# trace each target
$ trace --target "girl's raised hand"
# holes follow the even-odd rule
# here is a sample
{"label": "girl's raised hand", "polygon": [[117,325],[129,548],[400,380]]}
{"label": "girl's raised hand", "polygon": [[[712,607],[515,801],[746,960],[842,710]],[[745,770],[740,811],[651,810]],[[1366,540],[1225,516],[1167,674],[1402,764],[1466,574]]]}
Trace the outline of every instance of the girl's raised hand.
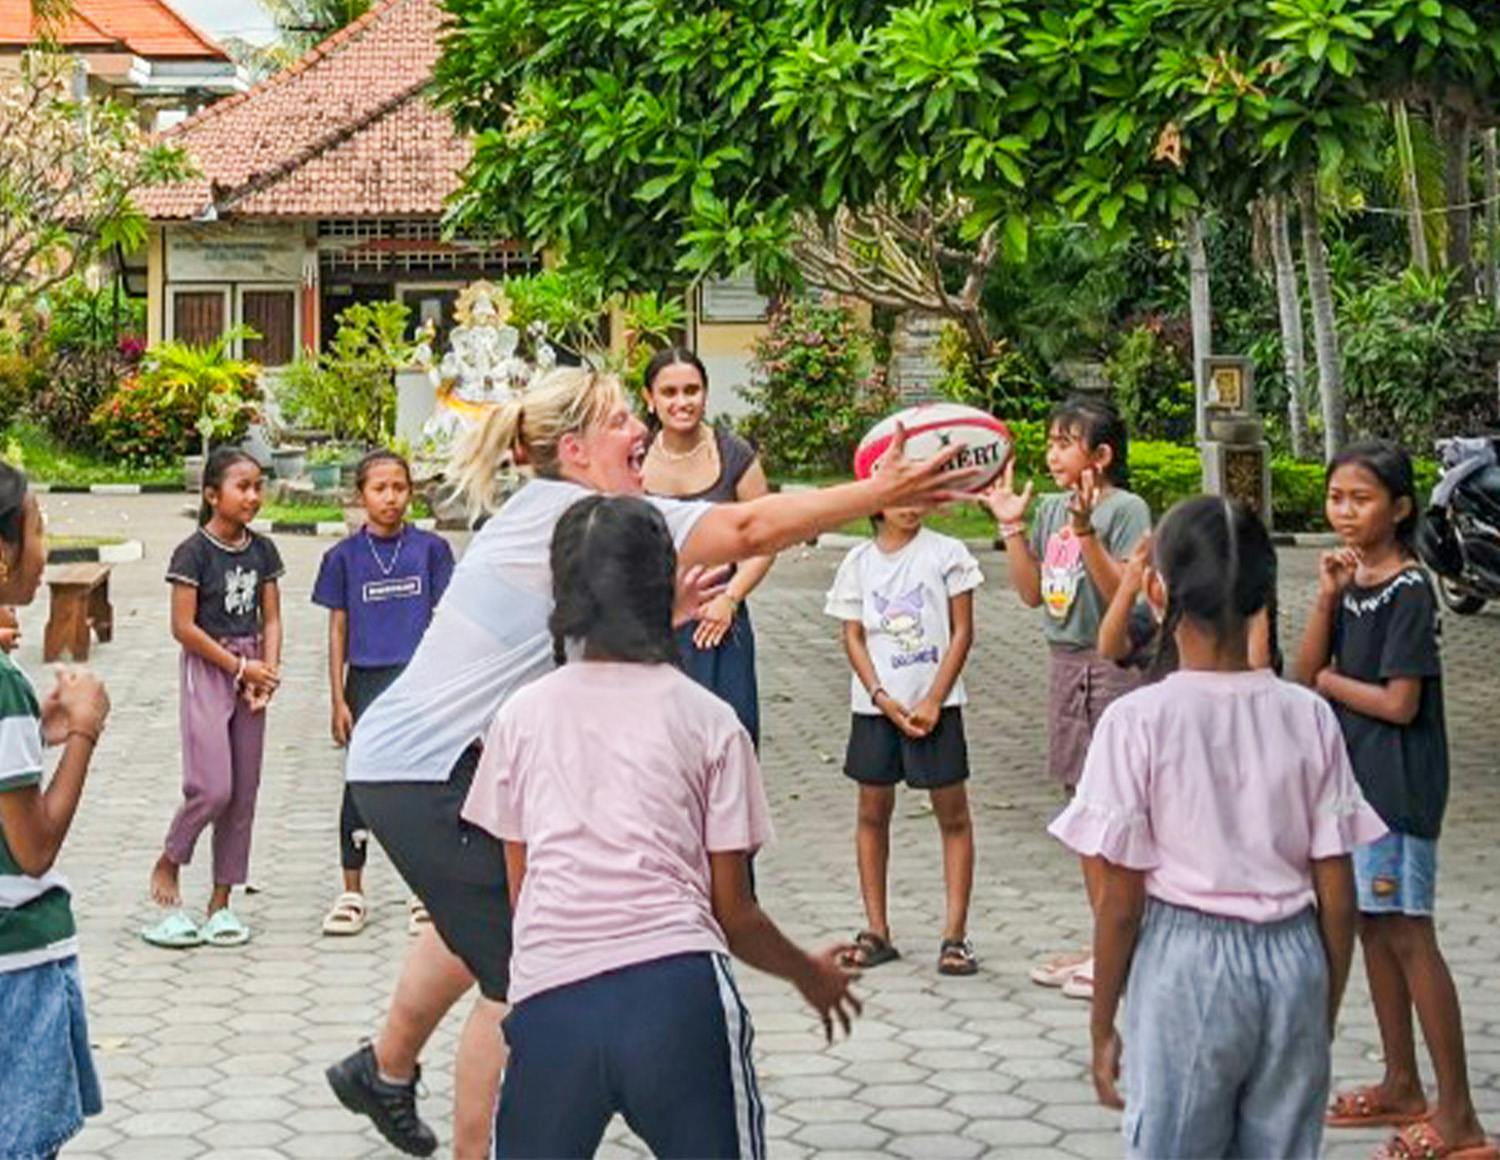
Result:
{"label": "girl's raised hand", "polygon": [[859,977],[859,972],[849,970],[839,965],[858,949],[852,944],[841,944],[808,956],[806,966],[795,981],[798,990],[820,1016],[828,1043],[833,1041],[835,1019],[846,1036],[851,1032],[853,1018],[862,1014],[862,1003],[849,989]]}
{"label": "girl's raised hand", "polygon": [[1079,483],[1069,502],[1069,509],[1075,527],[1081,527],[1086,533],[1092,521],[1092,517],[1101,495],[1096,471],[1092,468],[1084,468]]}
{"label": "girl's raised hand", "polygon": [[67,732],[76,730],[97,736],[103,729],[112,706],[103,681],[89,669],[66,667],[57,670],[57,683],[47,699],[63,723],[61,727],[62,739],[66,738]]}
{"label": "girl's raised hand", "polygon": [[981,499],[1000,525],[1014,525],[1023,521],[1033,497],[1033,484],[1029,480],[1021,493],[1017,494],[1014,489],[1014,457],[1007,464],[1000,480],[983,493]]}
{"label": "girl's raised hand", "polygon": [[1319,595],[1332,598],[1340,594],[1343,590],[1355,577],[1359,562],[1357,553],[1352,549],[1347,547],[1324,553],[1320,557],[1319,580]]}
{"label": "girl's raised hand", "polygon": [[1092,1076],[1098,1100],[1101,1105],[1113,1109],[1123,1109],[1125,1104],[1118,1090],[1122,1045],[1118,1033],[1112,1029],[1108,1037],[1094,1040],[1092,1060]]}

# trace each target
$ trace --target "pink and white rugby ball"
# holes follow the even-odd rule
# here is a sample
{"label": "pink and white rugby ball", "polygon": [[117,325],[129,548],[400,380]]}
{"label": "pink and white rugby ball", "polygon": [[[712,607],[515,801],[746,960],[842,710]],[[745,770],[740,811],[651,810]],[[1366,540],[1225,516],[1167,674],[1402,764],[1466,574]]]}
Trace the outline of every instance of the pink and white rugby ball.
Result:
{"label": "pink and white rugby ball", "polygon": [[1004,423],[980,409],[954,403],[929,403],[907,408],[880,421],[862,439],[856,451],[854,469],[858,479],[868,478],[893,441],[898,424],[906,429],[905,457],[921,461],[937,454],[946,447],[956,445],[963,448],[951,463],[951,470],[976,469],[981,473],[964,484],[965,490],[981,490],[999,477],[1011,455],[1014,444],[1012,434]]}

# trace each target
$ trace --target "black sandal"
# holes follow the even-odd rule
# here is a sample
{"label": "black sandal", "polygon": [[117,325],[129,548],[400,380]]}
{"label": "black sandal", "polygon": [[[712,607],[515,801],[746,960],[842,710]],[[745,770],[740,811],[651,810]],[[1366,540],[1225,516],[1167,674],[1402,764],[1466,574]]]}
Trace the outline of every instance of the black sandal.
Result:
{"label": "black sandal", "polygon": [[854,937],[855,950],[844,956],[844,965],[859,969],[867,969],[880,966],[900,958],[900,953],[889,941],[870,931],[862,931]]}
{"label": "black sandal", "polygon": [[977,972],[978,966],[972,945],[967,939],[945,939],[941,941],[938,965],[939,974],[951,976],[972,976]]}

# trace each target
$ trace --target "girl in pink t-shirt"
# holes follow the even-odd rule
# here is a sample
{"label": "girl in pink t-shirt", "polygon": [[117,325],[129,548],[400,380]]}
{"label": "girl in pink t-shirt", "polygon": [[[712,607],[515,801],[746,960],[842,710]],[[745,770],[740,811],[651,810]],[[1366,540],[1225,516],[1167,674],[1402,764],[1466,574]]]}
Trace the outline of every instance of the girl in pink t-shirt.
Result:
{"label": "girl in pink t-shirt", "polygon": [[772,836],[768,808],[753,745],[731,707],[679,671],[672,627],[676,556],[665,519],[649,504],[637,498],[592,496],[571,507],[557,525],[550,554],[555,608],[550,621],[560,668],[515,694],[500,711],[490,732],[463,816],[503,840],[515,922],[509,998],[515,1006],[503,1025],[511,1052],[496,1116],[496,1156],[593,1156],[611,1117],[619,1112],[655,1155],[761,1157],[765,1151],[763,1112],[751,1056],[752,1030],[729,964],[729,954],[793,983],[818,1013],[830,1038],[836,1020],[846,1031],[861,1008],[839,963],[851,946],[811,955],[790,942],[756,903],[750,888],[748,857]]}
{"label": "girl in pink t-shirt", "polygon": [[[1105,711],[1091,744],[1076,796],[1050,828],[1055,837],[1102,867],[1094,935],[1093,1076],[1101,1104],[1123,1108],[1127,1153],[1141,1157],[1318,1156],[1330,1073],[1330,1039],[1352,958],[1355,905],[1351,850],[1383,833],[1384,825],[1359,793],[1336,718],[1321,698],[1250,665],[1250,623],[1267,604],[1277,569],[1267,530],[1248,508],[1206,496],[1179,505],[1162,520],[1146,585],[1167,608],[1162,630],[1176,641],[1180,668],[1165,679],[1122,698]],[[1119,1094],[1122,1044],[1114,1026],[1122,995],[1126,998],[1123,1070],[1127,1096]]]}

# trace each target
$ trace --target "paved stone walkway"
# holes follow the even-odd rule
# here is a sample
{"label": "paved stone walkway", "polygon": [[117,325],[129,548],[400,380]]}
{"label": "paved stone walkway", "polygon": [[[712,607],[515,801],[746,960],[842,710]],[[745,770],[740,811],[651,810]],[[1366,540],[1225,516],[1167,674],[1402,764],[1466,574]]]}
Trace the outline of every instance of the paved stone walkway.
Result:
{"label": "paved stone walkway", "polygon": [[[175,497],[96,499],[54,496],[45,501],[54,532],[128,532],[146,541],[146,562],[115,568],[117,639],[96,654],[117,706],[63,861],[77,891],[93,1032],[109,1105],[66,1154],[159,1160],[196,1156],[337,1158],[389,1155],[378,1137],[334,1103],[321,1071],[376,1025],[405,949],[405,892],[379,855],[371,861],[372,923],[359,938],[320,938],[319,922],[337,887],[336,821],[341,761],[327,737],[322,618],[307,601],[318,558],[329,542],[283,537],[288,638],[285,690],[274,707],[252,873],[261,890],[241,907],[257,936],[245,950],[157,951],[140,942],[147,874],[179,792],[175,646],[169,636],[163,566],[172,545],[191,530]],[[1096,1106],[1087,1078],[1086,1006],[1030,985],[1025,971],[1038,956],[1078,943],[1087,931],[1076,867],[1042,831],[1060,799],[1041,778],[1044,651],[1033,619],[1006,588],[1002,556],[985,556],[991,582],[978,599],[978,647],[968,672],[979,870],[971,930],[984,968],[973,980],[940,979],[935,970],[942,883],[935,826],[919,796],[902,797],[893,837],[894,929],[906,957],[866,978],[867,1013],[851,1039],[826,1049],[792,989],[742,969],[754,1017],[773,1156],[1118,1156],[1117,1116]],[[847,669],[820,600],[839,559],[835,552],[799,552],[785,558],[753,602],[761,649],[767,776],[780,842],[759,861],[764,902],[789,933],[812,944],[848,936],[861,922],[852,849],[853,796],[838,767],[846,728]],[[1456,785],[1444,847],[1441,934],[1463,998],[1475,1095],[1492,1131],[1500,1128],[1500,922],[1495,836],[1500,810],[1500,616],[1447,622],[1448,699]],[[1342,1081],[1375,1076],[1378,1043],[1361,979],[1350,992],[1334,1062]],[[428,1051],[425,1112],[447,1140],[455,1016]],[[1312,589],[1313,553],[1284,553],[1286,644],[1292,645]],[[45,602],[26,613],[22,662],[36,673]],[[1342,1134],[1331,1140],[1335,1156],[1364,1155],[1376,1137]],[[189,900],[200,904],[207,892],[205,857],[184,875]],[[638,1152],[619,1126],[606,1153]]]}

